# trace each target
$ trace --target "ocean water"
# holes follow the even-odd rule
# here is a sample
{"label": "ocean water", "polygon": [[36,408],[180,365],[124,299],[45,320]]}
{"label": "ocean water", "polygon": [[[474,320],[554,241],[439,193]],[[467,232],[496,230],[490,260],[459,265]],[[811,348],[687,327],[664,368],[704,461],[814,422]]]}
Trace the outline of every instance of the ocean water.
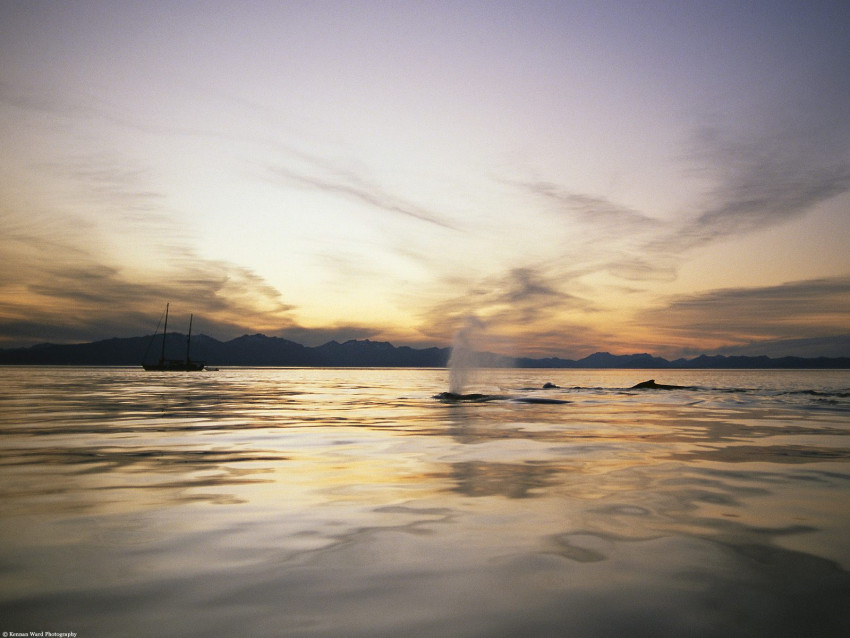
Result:
{"label": "ocean water", "polygon": [[[0,632],[73,632],[80,636],[319,636],[323,637],[674,636],[850,636],[850,371],[659,371],[491,370],[478,375],[478,388],[504,397],[482,403],[446,403],[432,398],[448,385],[448,370],[396,369],[230,369],[201,373],[150,373],[128,368],[0,368]],[[628,387],[650,378],[692,389],[635,391]],[[560,399],[564,404],[521,403],[518,398]]]}

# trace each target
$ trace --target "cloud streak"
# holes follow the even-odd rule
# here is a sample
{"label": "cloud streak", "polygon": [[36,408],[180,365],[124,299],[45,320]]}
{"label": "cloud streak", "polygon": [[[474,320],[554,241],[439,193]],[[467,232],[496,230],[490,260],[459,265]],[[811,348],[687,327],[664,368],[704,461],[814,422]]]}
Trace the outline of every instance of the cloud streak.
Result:
{"label": "cloud streak", "polygon": [[[490,347],[514,350],[523,339],[533,335],[535,340],[543,333],[550,331],[553,325],[564,325],[559,317],[570,310],[593,312],[593,306],[588,300],[561,290],[558,283],[552,280],[542,268],[520,267],[486,278],[474,284],[468,284],[461,294],[439,302],[421,315],[420,332],[428,337],[447,343],[468,317],[475,317],[487,328],[486,333]],[[457,288],[459,282],[450,282],[447,287]]]}
{"label": "cloud streak", "polygon": [[699,132],[694,143],[697,148],[693,156],[700,172],[715,179],[716,184],[707,194],[705,203],[697,216],[668,238],[650,244],[650,248],[672,248],[687,249],[775,226],[805,214],[820,203],[850,191],[850,163],[845,153],[831,145],[815,146],[809,137],[796,137],[787,131],[772,131],[768,136],[751,139],[733,139],[733,132],[706,128]]}
{"label": "cloud streak", "polygon": [[17,266],[18,275],[6,276],[0,286],[7,292],[0,299],[0,332],[6,339],[6,346],[52,341],[61,342],[98,339],[108,336],[132,336],[150,332],[167,300],[177,312],[197,314],[199,329],[215,336],[233,336],[259,325],[270,331],[298,327],[291,315],[292,307],[282,301],[280,294],[249,269],[224,262],[213,262],[192,258],[191,265],[175,260],[167,263],[165,276],[152,280],[145,280],[99,261],[96,255],[82,255],[75,249],[71,257],[53,249],[49,254],[31,259],[25,268]]}
{"label": "cloud streak", "polygon": [[429,210],[403,198],[388,192],[378,184],[367,179],[353,170],[339,168],[329,161],[298,151],[287,149],[297,160],[307,164],[307,168],[299,170],[290,166],[275,165],[270,170],[276,181],[285,183],[300,188],[315,190],[359,202],[378,210],[427,223],[446,230],[457,230],[456,226],[439,213]]}
{"label": "cloud streak", "polygon": [[850,151],[844,141],[850,127],[830,121],[820,122],[815,112],[792,124],[767,117],[760,131],[742,133],[729,127],[702,126],[693,134],[685,157],[688,175],[711,183],[687,210],[672,220],[664,220],[600,196],[576,192],[549,182],[512,182],[527,193],[548,201],[560,217],[563,227],[574,227],[572,248],[561,257],[576,276],[604,272],[631,282],[674,281],[679,268],[693,250],[762,231],[804,216],[823,203],[850,192]]}
{"label": "cloud streak", "polygon": [[615,232],[622,233],[644,233],[659,229],[660,222],[630,207],[620,205],[606,198],[570,191],[550,182],[530,182],[519,185],[530,192],[547,198],[555,203],[562,214],[569,215],[573,220],[590,226],[597,232],[604,234]]}
{"label": "cloud streak", "polygon": [[850,314],[850,277],[836,277],[785,283],[781,285],[747,288],[729,288],[688,295],[676,295],[660,306],[640,312],[635,323],[658,332],[660,339],[670,342],[713,343],[718,347],[749,344],[758,341],[823,337],[844,333],[847,329],[847,318]]}
{"label": "cloud streak", "polygon": [[647,247],[658,234],[669,228],[665,223],[633,208],[620,204],[608,198],[573,191],[549,182],[518,182],[518,187],[535,198],[543,198],[553,209],[562,227],[571,229],[570,240],[557,260],[566,265],[571,279],[602,272],[630,281],[670,281],[676,277],[676,263],[667,250],[656,250],[648,254]]}

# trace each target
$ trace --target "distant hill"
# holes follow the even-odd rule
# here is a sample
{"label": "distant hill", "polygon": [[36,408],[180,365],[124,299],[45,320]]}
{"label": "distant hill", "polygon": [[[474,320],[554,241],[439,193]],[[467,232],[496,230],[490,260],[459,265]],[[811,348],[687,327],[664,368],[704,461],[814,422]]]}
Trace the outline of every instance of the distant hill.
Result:
{"label": "distant hill", "polygon": [[723,354],[729,356],[765,356],[774,357],[795,356],[803,358],[817,356],[812,353],[830,353],[830,357],[850,357],[850,334],[839,334],[826,337],[761,341],[743,346],[731,347],[726,347],[719,351],[705,354]]}
{"label": "distant hill", "polygon": [[[257,334],[242,336],[224,343],[206,335],[193,336],[191,340],[191,359],[215,366],[378,367],[441,367],[446,365],[450,352],[448,348],[415,349],[408,347],[396,347],[388,343],[365,340],[340,343],[333,341],[317,347],[308,347],[286,339]],[[41,344],[27,348],[0,349],[0,365],[137,365],[158,360],[162,345],[162,335],[152,337],[116,338],[84,344]],[[165,344],[166,358],[185,358],[186,348],[186,336],[179,333],[169,333]]]}
{"label": "distant hill", "polygon": [[[446,367],[450,354],[450,348],[432,348],[420,349],[367,340],[332,341],[318,347],[308,347],[286,339],[256,334],[242,336],[224,343],[206,335],[193,336],[191,342],[191,359],[216,366],[371,367]],[[702,355],[695,358],[670,361],[647,354],[614,355],[606,352],[599,352],[578,360],[555,358],[512,358],[490,353],[481,353],[482,365],[496,367],[602,369],[622,368],[629,369],[729,369],[816,368],[839,369],[850,368],[850,357],[818,358],[787,357]],[[26,348],[0,349],[0,365],[140,365],[143,361],[152,362],[157,361],[162,345],[162,337],[116,338],[81,344],[42,344]],[[185,357],[186,336],[178,333],[169,333],[166,342],[166,355],[171,358]]]}
{"label": "distant hill", "polygon": [[790,357],[771,358],[766,356],[725,356],[721,355],[711,356],[703,355],[690,359],[681,358],[671,361],[647,354],[613,355],[602,351],[576,361],[556,358],[542,359],[529,359],[525,358],[516,360],[515,367],[546,368],[623,369],[845,369],[850,368],[850,357],[837,357],[833,358],[823,357],[812,358]]}

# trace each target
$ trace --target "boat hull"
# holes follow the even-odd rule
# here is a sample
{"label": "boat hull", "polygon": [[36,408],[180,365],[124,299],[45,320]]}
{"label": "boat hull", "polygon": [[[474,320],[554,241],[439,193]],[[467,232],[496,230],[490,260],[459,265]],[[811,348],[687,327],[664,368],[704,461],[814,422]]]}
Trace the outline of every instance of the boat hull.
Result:
{"label": "boat hull", "polygon": [[154,364],[143,364],[144,371],[181,371],[185,372],[202,371],[204,370],[204,362],[188,362],[180,360],[176,360],[172,361],[167,361]]}

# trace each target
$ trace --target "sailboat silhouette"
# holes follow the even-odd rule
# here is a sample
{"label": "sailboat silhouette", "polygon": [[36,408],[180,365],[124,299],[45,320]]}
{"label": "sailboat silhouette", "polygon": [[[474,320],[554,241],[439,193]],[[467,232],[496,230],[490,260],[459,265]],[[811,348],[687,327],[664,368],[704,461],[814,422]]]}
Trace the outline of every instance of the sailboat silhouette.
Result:
{"label": "sailboat silhouette", "polygon": [[[160,360],[156,363],[143,363],[143,368],[147,371],[200,371],[204,369],[204,362],[198,361],[192,361],[190,357],[191,333],[193,315],[190,315],[189,329],[187,338],[186,353],[185,360],[181,359],[165,359],[166,349],[167,326],[169,309],[170,304],[166,304],[165,319],[162,338],[162,346]],[[152,341],[158,335],[156,331],[152,337]]]}

